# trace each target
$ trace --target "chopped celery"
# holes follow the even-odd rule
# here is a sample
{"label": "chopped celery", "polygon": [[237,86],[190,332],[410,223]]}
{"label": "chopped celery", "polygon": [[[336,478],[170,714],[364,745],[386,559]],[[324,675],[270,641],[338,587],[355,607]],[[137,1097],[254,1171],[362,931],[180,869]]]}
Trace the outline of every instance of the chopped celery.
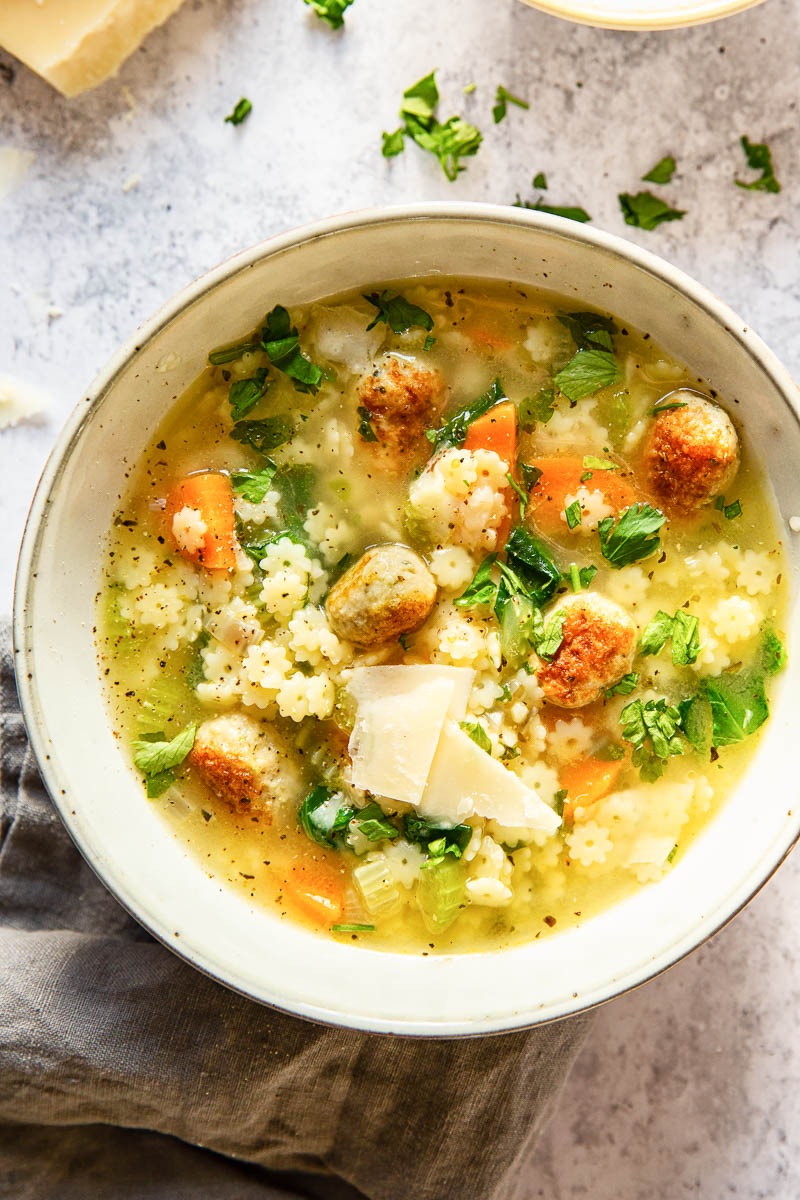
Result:
{"label": "chopped celery", "polygon": [[366,909],[370,914],[384,916],[391,912],[399,905],[400,897],[385,856],[380,854],[364,863],[353,871],[353,879]]}
{"label": "chopped celery", "polygon": [[106,635],[113,643],[116,651],[126,653],[130,650],[134,643],[134,635],[131,622],[122,615],[121,604],[123,590],[119,584],[112,584],[106,593],[104,607],[104,631]]}
{"label": "chopped celery", "polygon": [[465,899],[465,873],[462,864],[455,858],[449,856],[429,865],[428,869],[420,875],[416,893],[418,903],[422,912],[426,927],[432,933],[442,932],[451,925]]}
{"label": "chopped celery", "polygon": [[136,727],[142,733],[162,731],[167,737],[172,736],[170,732],[185,724],[197,712],[193,697],[187,688],[183,673],[178,677],[167,667],[139,697],[138,710],[136,716]]}
{"label": "chopped celery", "polygon": [[620,449],[625,438],[630,430],[632,422],[629,396],[626,389],[618,389],[602,394],[597,400],[595,406],[596,417],[607,430],[611,447],[616,450]]}

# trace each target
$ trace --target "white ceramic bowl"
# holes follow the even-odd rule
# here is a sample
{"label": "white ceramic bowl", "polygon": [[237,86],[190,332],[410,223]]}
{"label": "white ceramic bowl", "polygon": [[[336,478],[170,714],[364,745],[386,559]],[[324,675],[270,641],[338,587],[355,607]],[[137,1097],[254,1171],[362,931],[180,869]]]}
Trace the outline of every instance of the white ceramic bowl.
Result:
{"label": "white ceramic bowl", "polygon": [[579,23],[620,30],[665,30],[709,22],[738,13],[763,2],[763,0],[522,0],[527,4],[555,16]]}
{"label": "white ceramic bowl", "polygon": [[31,740],[48,788],[76,844],[110,890],[147,929],[196,967],[252,998],[316,1020],[375,1031],[448,1036],[507,1030],[547,1021],[592,1006],[646,980],[697,946],[742,907],[781,862],[800,832],[800,807],[794,803],[795,741],[792,705],[800,686],[800,658],[791,658],[770,723],[743,784],[666,878],[574,930],[509,951],[428,958],[379,953],[320,937],[251,905],[241,895],[211,880],[161,819],[112,735],[98,679],[92,631],[102,544],[125,483],[125,466],[134,462],[169,405],[203,367],[208,346],[234,340],[276,302],[296,306],[344,289],[416,275],[454,274],[517,281],[601,307],[650,332],[664,347],[690,363],[733,407],[754,452],[768,466],[783,514],[800,513],[800,429],[796,391],[786,372],[744,323],[695,282],[659,259],[609,234],[549,216],[506,207],[427,204],[337,217],[270,240],[224,263],[172,299],[113,358],[68,422],[44,471],[31,511],[19,562],[15,610],[19,689]]}

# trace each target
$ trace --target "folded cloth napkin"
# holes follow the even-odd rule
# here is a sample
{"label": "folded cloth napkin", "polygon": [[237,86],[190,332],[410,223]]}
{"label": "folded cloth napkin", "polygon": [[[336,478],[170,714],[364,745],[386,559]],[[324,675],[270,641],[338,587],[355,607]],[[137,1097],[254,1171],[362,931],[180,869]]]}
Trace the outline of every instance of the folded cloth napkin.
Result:
{"label": "folded cloth napkin", "polygon": [[0,631],[0,1195],[11,1200],[189,1199],[244,1200],[302,1195],[338,1200],[365,1195],[373,1200],[500,1200],[537,1193],[521,1177],[589,1025],[582,1016],[517,1034],[466,1040],[424,1041],[362,1034],[303,1022],[249,1001],[201,975],[153,940],[109,895],[72,845],[46,793],[29,750],[17,702],[8,629]]}

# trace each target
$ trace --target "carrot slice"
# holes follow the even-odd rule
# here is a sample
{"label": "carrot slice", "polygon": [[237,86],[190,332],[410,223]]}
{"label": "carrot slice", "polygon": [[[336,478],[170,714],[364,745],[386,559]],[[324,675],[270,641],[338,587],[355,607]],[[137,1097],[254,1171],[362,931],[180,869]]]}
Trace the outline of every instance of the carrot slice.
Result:
{"label": "carrot slice", "polygon": [[[166,512],[169,533],[175,540],[178,551],[186,558],[199,564],[208,570],[229,570],[236,566],[234,508],[232,486],[228,476],[219,472],[207,471],[189,475],[174,486],[167,501]],[[173,517],[186,507],[197,511],[206,528],[201,544],[191,549],[176,539],[173,529]]]}
{"label": "carrot slice", "polygon": [[344,903],[344,886],[342,874],[323,860],[292,865],[284,884],[284,897],[304,916],[316,923],[330,926],[341,920]]}
{"label": "carrot slice", "polygon": [[574,817],[575,807],[584,807],[597,801],[609,793],[616,783],[626,762],[625,758],[608,762],[590,756],[565,766],[560,773],[560,784],[568,793],[564,806],[564,816],[570,822]]}
{"label": "carrot slice", "polygon": [[568,528],[562,519],[567,495],[576,495],[579,488],[584,487],[590,491],[601,491],[607,504],[618,513],[642,498],[628,480],[620,472],[595,469],[590,479],[582,484],[581,476],[587,473],[580,456],[565,455],[536,458],[530,464],[542,473],[531,491],[525,519],[543,532],[552,535],[563,534]]}
{"label": "carrot slice", "polygon": [[472,340],[480,345],[496,350],[508,350],[512,344],[507,337],[498,331],[484,325],[466,326],[464,331]]}
{"label": "carrot slice", "polygon": [[467,450],[483,449],[493,451],[508,464],[510,469],[514,467],[516,455],[516,440],[517,428],[516,409],[512,401],[503,401],[490,409],[471,423],[468,427],[464,445]]}

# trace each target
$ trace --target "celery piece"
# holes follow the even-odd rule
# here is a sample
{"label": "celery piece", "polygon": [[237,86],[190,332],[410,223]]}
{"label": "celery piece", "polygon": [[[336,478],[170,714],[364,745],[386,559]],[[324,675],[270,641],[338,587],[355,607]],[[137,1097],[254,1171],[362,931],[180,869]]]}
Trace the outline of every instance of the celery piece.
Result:
{"label": "celery piece", "polygon": [[391,912],[399,905],[400,897],[385,856],[380,853],[352,871],[353,878],[364,905],[370,914],[384,916]]}
{"label": "celery piece", "polygon": [[435,863],[431,863],[428,869],[421,873],[417,888],[416,894],[426,927],[432,933],[442,932],[452,924],[465,900],[465,873],[462,864],[455,858],[448,856]]}
{"label": "celery piece", "polygon": [[196,712],[196,706],[187,688],[183,674],[176,676],[167,667],[139,697],[136,719],[136,728],[141,733],[163,731],[168,738],[178,728],[185,724]]}
{"label": "celery piece", "polygon": [[615,450],[619,450],[631,428],[632,422],[628,392],[624,388],[602,394],[595,403],[595,411],[597,418],[607,431],[611,447]]}
{"label": "celery piece", "polygon": [[111,584],[108,589],[104,598],[103,621],[103,631],[107,637],[113,644],[117,652],[127,653],[132,647],[134,643],[133,628],[131,622],[122,615],[121,608],[122,594],[123,590],[120,584]]}

